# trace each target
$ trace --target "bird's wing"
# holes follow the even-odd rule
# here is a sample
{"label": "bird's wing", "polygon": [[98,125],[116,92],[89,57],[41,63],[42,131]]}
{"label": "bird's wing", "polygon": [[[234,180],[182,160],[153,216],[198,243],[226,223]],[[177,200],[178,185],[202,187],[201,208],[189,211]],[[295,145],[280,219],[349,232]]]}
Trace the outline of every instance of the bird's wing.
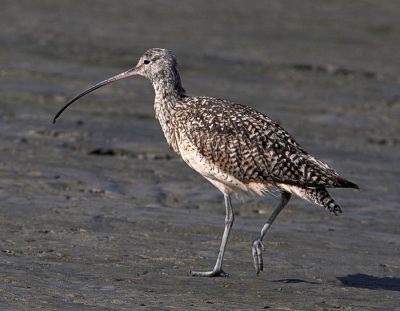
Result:
{"label": "bird's wing", "polygon": [[204,97],[191,97],[182,108],[177,111],[176,120],[180,135],[184,135],[203,157],[212,163],[218,166],[221,170],[230,174],[242,182],[270,182],[307,187],[341,187],[344,180],[332,169],[325,164],[306,153],[302,148],[283,128],[263,114],[251,108],[223,100]]}

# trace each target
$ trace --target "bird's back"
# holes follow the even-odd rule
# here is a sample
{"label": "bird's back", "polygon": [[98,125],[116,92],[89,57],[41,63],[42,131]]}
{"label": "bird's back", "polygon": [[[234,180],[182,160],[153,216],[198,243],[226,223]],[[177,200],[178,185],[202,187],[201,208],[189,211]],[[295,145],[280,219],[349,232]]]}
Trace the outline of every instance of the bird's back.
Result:
{"label": "bird's back", "polygon": [[327,187],[351,187],[355,185],[342,178],[324,163],[316,159],[303,150],[301,146],[279,125],[263,114],[249,107],[224,100],[206,97],[185,97],[176,108],[173,120],[178,144],[190,144],[199,155],[223,172],[228,174],[245,184],[252,183],[285,184],[304,188]]}

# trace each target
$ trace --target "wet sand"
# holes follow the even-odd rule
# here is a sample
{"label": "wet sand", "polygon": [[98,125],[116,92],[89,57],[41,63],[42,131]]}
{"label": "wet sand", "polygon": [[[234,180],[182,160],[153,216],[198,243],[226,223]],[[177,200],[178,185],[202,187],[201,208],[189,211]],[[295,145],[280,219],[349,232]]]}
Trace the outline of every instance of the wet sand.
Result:
{"label": "wet sand", "polygon": [[[0,310],[400,310],[400,227],[399,223],[400,84],[400,6],[396,1],[360,2],[274,1],[216,3],[212,2],[179,1],[168,4],[161,1],[56,1],[3,1],[0,17],[0,203]],[[50,120],[68,98],[96,82],[132,67],[142,52],[151,47],[165,47],[174,51],[180,62],[183,83],[189,94],[227,98],[256,108],[282,124],[305,149],[334,167],[344,176],[360,185],[361,191],[337,189],[331,191],[345,213],[338,217],[296,198],[284,209],[266,238],[265,271],[257,277],[252,266],[251,243],[277,203],[277,198],[234,200],[236,219],[226,254],[224,268],[231,276],[227,278],[195,278],[188,275],[189,269],[210,269],[214,264],[223,229],[224,216],[223,197],[210,184],[184,164],[168,147],[153,113],[153,91],[149,82],[141,78],[116,83],[86,97],[66,112],[54,127]]]}

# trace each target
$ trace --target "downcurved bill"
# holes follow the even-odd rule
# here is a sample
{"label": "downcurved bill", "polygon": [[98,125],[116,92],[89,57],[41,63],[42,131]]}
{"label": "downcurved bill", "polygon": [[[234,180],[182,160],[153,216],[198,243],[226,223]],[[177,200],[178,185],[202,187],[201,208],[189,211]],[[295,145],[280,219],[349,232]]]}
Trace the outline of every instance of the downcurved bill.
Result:
{"label": "downcurved bill", "polygon": [[107,79],[103,81],[98,83],[75,97],[68,101],[66,105],[61,109],[59,111],[55,116],[53,120],[53,124],[55,124],[60,115],[73,103],[82,97],[95,90],[110,83],[138,74],[139,70],[138,68],[133,68]]}

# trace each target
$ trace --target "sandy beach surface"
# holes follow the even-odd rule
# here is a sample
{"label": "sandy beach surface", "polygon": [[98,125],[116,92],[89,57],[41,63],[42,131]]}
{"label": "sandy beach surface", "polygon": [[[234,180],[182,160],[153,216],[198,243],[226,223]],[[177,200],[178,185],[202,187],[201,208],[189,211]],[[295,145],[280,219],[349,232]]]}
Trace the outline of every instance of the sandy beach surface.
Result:
{"label": "sandy beach surface", "polygon": [[[396,1],[127,1],[10,1],[4,0],[0,13],[0,310],[400,310],[400,3]],[[178,158],[167,145],[153,111],[153,91],[149,82],[142,78],[129,79],[106,87],[82,99],[67,111],[56,125],[51,124],[52,117],[69,98],[95,83],[134,66],[142,53],[153,46],[171,49],[178,57],[183,84],[189,94],[227,98],[253,107],[270,116],[288,130],[304,148],[336,169],[344,176],[360,185],[361,190],[335,189],[330,191],[345,212],[337,217],[320,208],[296,198],[292,200],[276,221],[265,240],[265,270],[257,278],[252,264],[251,243],[278,202],[275,197],[234,199],[236,219],[225,257],[224,270],[231,274],[229,278],[196,278],[188,275],[189,270],[209,270],[214,264],[222,235],[224,219],[223,197],[215,188]]]}

